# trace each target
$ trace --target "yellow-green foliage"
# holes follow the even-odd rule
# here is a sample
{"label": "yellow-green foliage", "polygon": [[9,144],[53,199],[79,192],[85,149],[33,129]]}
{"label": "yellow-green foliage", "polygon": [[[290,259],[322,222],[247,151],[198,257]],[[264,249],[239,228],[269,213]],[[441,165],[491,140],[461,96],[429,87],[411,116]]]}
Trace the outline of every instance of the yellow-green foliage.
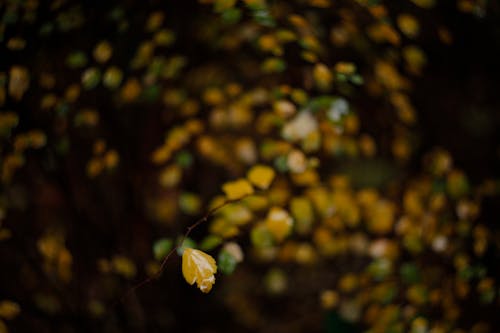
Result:
{"label": "yellow-green foliage", "polygon": [[[413,80],[425,74],[428,63],[426,51],[418,45],[424,29],[445,46],[455,39],[442,23],[433,32],[422,26],[420,17],[431,12],[438,1],[405,1],[421,9],[396,12],[387,1],[276,0],[205,0],[190,4],[192,16],[181,18],[186,30],[178,30],[175,1],[154,10],[142,9],[146,17],[135,17],[133,10],[117,1],[96,19],[72,1],[7,1],[1,7],[0,41],[10,60],[0,60],[0,124],[1,154],[0,241],[10,240],[16,228],[1,221],[20,209],[18,185],[39,180],[49,198],[37,198],[39,205],[58,207],[59,196],[51,197],[52,176],[69,168],[76,175],[65,180],[74,191],[73,205],[89,204],[90,191],[77,189],[76,183],[100,188],[106,198],[107,188],[136,191],[133,202],[145,211],[142,222],[155,226],[150,236],[142,231],[132,237],[145,237],[139,246],[92,252],[95,274],[133,281],[164,272],[165,263],[178,264],[170,255],[182,255],[182,272],[187,282],[205,292],[217,293],[228,277],[215,275],[219,272],[230,274],[249,262],[271,269],[262,281],[270,294],[283,294],[292,289],[282,268],[289,264],[320,272],[337,272],[333,281],[309,281],[315,290],[314,300],[325,309],[337,309],[345,319],[362,323],[367,332],[460,332],[461,301],[472,298],[486,305],[495,302],[499,282],[480,262],[490,246],[496,246],[488,229],[478,218],[483,197],[498,192],[498,184],[488,181],[473,187],[447,151],[438,147],[422,157],[415,155],[419,147],[413,138],[420,112],[412,103]],[[33,248],[44,274],[63,290],[79,279],[72,248],[94,244],[75,245],[74,224],[90,223],[79,209],[73,223],[45,212],[34,228],[37,240]],[[94,316],[102,316],[106,305],[128,290],[123,283],[120,288],[89,296],[88,311]],[[22,314],[23,308],[13,301],[3,299],[0,303],[0,332],[7,332],[7,322]],[[40,290],[35,297],[35,306],[52,315],[61,310],[61,303]],[[134,219],[117,221],[114,210],[99,219],[129,229],[140,230]],[[371,113],[383,120],[387,134],[373,132],[363,115]],[[484,9],[481,1],[457,1],[458,10],[475,13]],[[228,301],[236,311],[245,311],[244,295],[235,290]],[[420,173],[402,177],[417,158],[424,162]],[[342,258],[355,258],[361,265],[335,267]],[[153,236],[149,257],[134,252],[149,242]],[[70,43],[61,48],[53,42],[63,36]],[[78,35],[92,32],[80,46]],[[198,226],[205,234],[190,234]],[[99,26],[107,26],[106,35],[100,33]],[[480,322],[474,332],[484,332]],[[348,160],[357,167],[343,167]]]}

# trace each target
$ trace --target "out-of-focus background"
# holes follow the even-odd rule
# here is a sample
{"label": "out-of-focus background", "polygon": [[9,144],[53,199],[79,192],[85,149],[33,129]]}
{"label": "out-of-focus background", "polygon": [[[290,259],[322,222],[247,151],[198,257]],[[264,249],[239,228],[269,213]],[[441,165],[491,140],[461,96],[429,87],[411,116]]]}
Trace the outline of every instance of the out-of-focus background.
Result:
{"label": "out-of-focus background", "polygon": [[[495,0],[406,0],[396,1],[346,0],[226,0],[144,1],[0,0],[0,332],[329,332],[498,333],[499,294],[500,120],[499,106],[500,6]],[[213,257],[217,263],[216,283],[208,294],[187,283],[181,267],[185,248],[195,248]],[[256,188],[240,199],[238,179]],[[171,252],[159,278],[140,284],[158,273],[166,255]],[[205,216],[205,220],[183,238],[189,226]],[[234,196],[238,199],[215,211],[210,210]]]}

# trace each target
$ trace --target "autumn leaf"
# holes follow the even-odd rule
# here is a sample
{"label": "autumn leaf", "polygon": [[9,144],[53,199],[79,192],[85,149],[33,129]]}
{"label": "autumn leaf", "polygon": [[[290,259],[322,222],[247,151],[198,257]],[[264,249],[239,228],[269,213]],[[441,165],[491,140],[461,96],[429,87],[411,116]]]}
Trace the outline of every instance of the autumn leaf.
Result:
{"label": "autumn leaf", "polygon": [[273,236],[277,242],[282,242],[291,231],[293,224],[293,219],[286,210],[278,207],[272,207],[268,214],[265,224],[267,228]]}
{"label": "autumn leaf", "polygon": [[250,169],[247,175],[248,180],[254,185],[259,188],[263,190],[267,189],[270,185],[274,179],[275,175],[274,170],[270,167],[263,165],[256,165]]}
{"label": "autumn leaf", "polygon": [[0,317],[10,320],[15,318],[15,317],[19,315],[20,311],[20,308],[18,304],[12,301],[8,300],[4,300],[0,301]]}
{"label": "autumn leaf", "polygon": [[250,182],[245,179],[239,179],[234,181],[223,184],[222,189],[226,195],[228,200],[237,200],[254,193],[254,190]]}
{"label": "autumn leaf", "polygon": [[186,248],[182,256],[182,271],[186,282],[192,285],[196,282],[198,287],[202,292],[207,293],[210,291],[215,281],[215,274],[217,270],[217,267],[215,259],[202,251],[190,248]]}

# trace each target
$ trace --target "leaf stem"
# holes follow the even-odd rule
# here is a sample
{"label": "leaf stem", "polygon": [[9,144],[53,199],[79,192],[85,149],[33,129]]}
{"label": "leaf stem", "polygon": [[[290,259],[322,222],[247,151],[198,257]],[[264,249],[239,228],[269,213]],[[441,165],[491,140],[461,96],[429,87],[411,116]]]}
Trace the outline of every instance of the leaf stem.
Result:
{"label": "leaf stem", "polygon": [[249,196],[250,194],[237,199],[230,200],[226,200],[221,204],[207,211],[204,216],[203,216],[188,227],[181,239],[176,246],[171,249],[163,259],[158,270],[154,275],[147,278],[143,280],[129,289],[123,296],[112,305],[112,309],[118,304],[124,302],[129,296],[140,288],[160,278],[162,274],[165,269],[167,263],[172,254],[182,247],[185,240],[190,235],[192,231],[200,225],[208,221],[209,218],[218,211],[229,204],[237,202]]}

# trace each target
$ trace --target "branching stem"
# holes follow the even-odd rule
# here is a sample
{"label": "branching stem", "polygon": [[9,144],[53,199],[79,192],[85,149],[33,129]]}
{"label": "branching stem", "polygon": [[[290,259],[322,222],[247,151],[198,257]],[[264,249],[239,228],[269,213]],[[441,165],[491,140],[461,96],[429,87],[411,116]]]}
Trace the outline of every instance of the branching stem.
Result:
{"label": "branching stem", "polygon": [[181,239],[175,247],[173,247],[163,259],[160,266],[158,270],[154,275],[147,278],[130,288],[119,300],[114,303],[112,307],[126,300],[129,296],[140,288],[160,278],[162,274],[171,255],[175,253],[178,249],[182,247],[185,240],[190,235],[192,231],[200,225],[208,221],[209,218],[219,210],[229,204],[237,202],[243,199],[249,195],[243,197],[238,199],[224,201],[223,203],[211,209],[205,213],[206,214],[189,226],[184,234]]}

